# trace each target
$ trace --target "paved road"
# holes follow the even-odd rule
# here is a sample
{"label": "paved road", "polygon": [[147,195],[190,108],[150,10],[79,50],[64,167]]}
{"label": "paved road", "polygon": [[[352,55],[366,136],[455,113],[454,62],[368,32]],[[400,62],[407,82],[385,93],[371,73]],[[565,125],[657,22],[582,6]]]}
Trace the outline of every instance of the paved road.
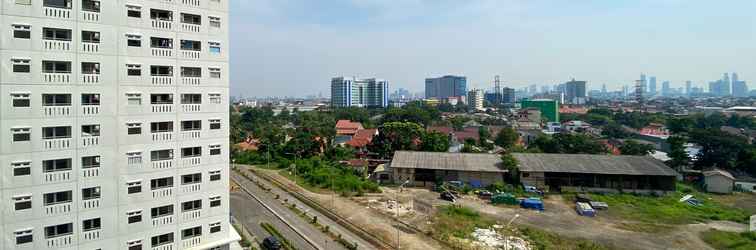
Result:
{"label": "paved road", "polygon": [[[333,241],[330,237],[296,214],[291,210],[283,205],[281,202],[286,196],[282,195],[279,201],[274,198],[275,195],[265,191],[257,185],[243,177],[237,174],[232,172],[232,179],[252,193],[280,216],[287,222],[298,230],[303,235],[309,239],[318,249],[337,250],[345,250],[343,246]],[[283,222],[263,207],[256,200],[252,200],[258,205],[260,210],[264,210],[278,221],[280,225],[273,224],[280,232],[284,226],[292,235],[284,234],[287,238],[291,239],[292,237],[302,241],[303,244],[296,244],[298,249],[315,249],[305,239],[283,223]],[[296,205],[305,211],[310,211],[299,204]],[[318,220],[323,224],[322,216],[318,216]],[[234,200],[232,200],[232,209],[234,205]],[[289,198],[289,201],[293,201],[293,198]],[[359,249],[368,249],[361,247]],[[258,209],[250,209],[254,211]],[[275,192],[279,194],[282,192]],[[299,247],[300,245],[305,247]],[[332,224],[330,227],[333,228]]]}

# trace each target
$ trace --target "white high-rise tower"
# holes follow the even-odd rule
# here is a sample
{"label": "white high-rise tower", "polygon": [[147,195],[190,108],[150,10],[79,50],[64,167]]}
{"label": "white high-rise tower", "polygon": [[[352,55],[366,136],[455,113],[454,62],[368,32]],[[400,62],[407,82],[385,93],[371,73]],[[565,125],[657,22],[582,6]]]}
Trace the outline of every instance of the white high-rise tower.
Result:
{"label": "white high-rise tower", "polygon": [[142,249],[163,250],[186,249],[236,249],[239,236],[229,224],[228,75],[228,0],[4,0],[0,0],[0,159],[1,249]]}

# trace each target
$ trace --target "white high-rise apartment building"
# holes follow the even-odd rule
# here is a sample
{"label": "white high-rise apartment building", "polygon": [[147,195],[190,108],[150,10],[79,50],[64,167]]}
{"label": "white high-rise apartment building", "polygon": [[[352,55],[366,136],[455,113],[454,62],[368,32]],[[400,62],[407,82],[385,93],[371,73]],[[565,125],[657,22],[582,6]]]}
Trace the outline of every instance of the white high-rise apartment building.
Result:
{"label": "white high-rise apartment building", "polygon": [[117,250],[237,249],[239,236],[229,224],[228,109],[228,0],[0,0],[0,172],[0,239],[0,249],[41,249]]}

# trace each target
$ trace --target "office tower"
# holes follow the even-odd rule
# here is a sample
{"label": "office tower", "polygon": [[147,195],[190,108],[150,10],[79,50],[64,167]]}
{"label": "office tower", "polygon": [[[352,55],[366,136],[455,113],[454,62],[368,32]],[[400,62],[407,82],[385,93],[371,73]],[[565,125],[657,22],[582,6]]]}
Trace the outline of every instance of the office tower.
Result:
{"label": "office tower", "polygon": [[228,1],[199,0],[185,1],[16,0],[4,0],[0,6],[3,33],[0,44],[0,142],[3,207],[0,231],[4,233],[1,249],[238,249],[239,236],[229,224],[229,164]]}
{"label": "office tower", "polygon": [[388,107],[388,88],[389,82],[385,80],[373,78],[362,79],[351,77],[334,77],[331,82],[331,102],[334,107],[381,107],[383,108]]}
{"label": "office tower", "polygon": [[607,91],[606,84],[602,84],[602,86],[601,93],[605,94]]}
{"label": "office tower", "polygon": [[749,94],[747,85],[745,81],[739,81],[737,73],[732,73],[732,80],[731,78],[732,84],[732,95],[736,97],[747,97]]}
{"label": "office tower", "polygon": [[425,95],[428,99],[432,98],[444,100],[450,97],[461,97],[467,95],[467,84],[466,77],[462,76],[454,76],[449,75],[438,78],[429,78],[425,79]]}
{"label": "office tower", "polygon": [[585,104],[586,100],[586,81],[577,81],[573,79],[569,82],[565,83],[565,99],[566,103],[571,104]]}
{"label": "office tower", "polygon": [[515,90],[514,88],[504,87],[502,90],[502,103],[507,104],[515,104],[516,100],[516,95]]}
{"label": "office tower", "polygon": [[648,85],[647,76],[645,74],[641,74],[640,82],[640,86],[644,94],[648,92]]}
{"label": "office tower", "polygon": [[482,89],[474,89],[470,91],[469,91],[467,96],[467,100],[469,104],[470,109],[475,110],[483,110],[484,108],[483,101],[484,103],[484,93]]}
{"label": "office tower", "polygon": [[692,82],[690,81],[686,81],[685,90],[685,94],[688,96],[692,95],[691,94]]}
{"label": "office tower", "polygon": [[537,85],[530,85],[528,89],[528,91],[530,95],[534,95],[537,94]]}
{"label": "office tower", "polygon": [[651,76],[650,78],[649,76],[648,90],[649,91],[647,91],[650,96],[653,96],[657,94],[657,85],[656,78],[655,76]]}
{"label": "office tower", "polygon": [[662,84],[661,95],[664,96],[669,96],[671,94],[670,91],[670,82],[668,81],[663,81]]}
{"label": "office tower", "polygon": [[720,95],[725,96],[727,96],[731,94],[730,88],[731,84],[731,82],[728,74],[726,73],[723,74],[722,82],[720,87],[721,93],[720,91]]}

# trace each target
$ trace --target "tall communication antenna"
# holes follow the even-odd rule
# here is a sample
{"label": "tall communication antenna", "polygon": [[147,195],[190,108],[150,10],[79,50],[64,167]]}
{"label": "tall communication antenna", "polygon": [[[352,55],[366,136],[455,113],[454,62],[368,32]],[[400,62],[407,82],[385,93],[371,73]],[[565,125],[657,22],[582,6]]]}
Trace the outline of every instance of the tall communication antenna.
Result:
{"label": "tall communication antenna", "polygon": [[503,96],[501,86],[500,76],[496,74],[494,84],[495,97],[496,104],[501,104],[502,102]]}
{"label": "tall communication antenna", "polygon": [[639,110],[643,110],[644,108],[644,100],[643,95],[645,91],[643,84],[643,80],[636,80],[635,91],[635,98],[638,105]]}

